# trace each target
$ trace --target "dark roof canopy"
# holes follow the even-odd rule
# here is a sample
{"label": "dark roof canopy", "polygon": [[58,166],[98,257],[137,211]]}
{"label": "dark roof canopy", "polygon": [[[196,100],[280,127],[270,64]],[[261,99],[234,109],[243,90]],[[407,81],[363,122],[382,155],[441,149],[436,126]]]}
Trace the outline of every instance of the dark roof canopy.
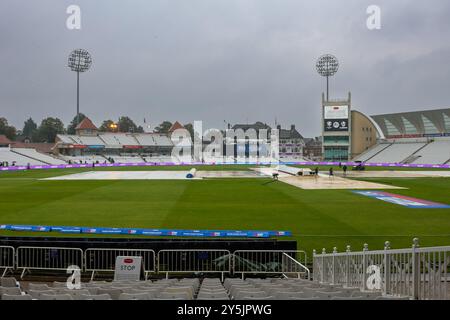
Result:
{"label": "dark roof canopy", "polygon": [[266,129],[270,131],[271,127],[268,125],[264,123],[261,122],[257,122],[253,124],[236,124],[231,128],[234,129],[241,129],[245,130],[252,129],[258,130],[262,129]]}
{"label": "dark roof canopy", "polygon": [[279,130],[279,138],[282,139],[303,139],[303,136],[294,128],[296,127],[291,127],[291,129],[283,129]]}
{"label": "dark roof canopy", "polygon": [[412,112],[399,113],[376,115],[370,117],[376,122],[383,132],[386,137],[401,135],[407,135],[450,134],[450,108],[445,109],[441,109]]}

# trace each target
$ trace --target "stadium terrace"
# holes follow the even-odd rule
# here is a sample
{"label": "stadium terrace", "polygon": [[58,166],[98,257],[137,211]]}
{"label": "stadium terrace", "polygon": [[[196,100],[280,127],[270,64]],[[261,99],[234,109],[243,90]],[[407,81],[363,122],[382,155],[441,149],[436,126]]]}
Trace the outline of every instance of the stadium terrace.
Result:
{"label": "stadium terrace", "polygon": [[[450,107],[450,91],[441,90],[450,80],[447,40],[450,36],[448,0],[416,1],[413,12],[407,8],[409,0],[366,6],[357,1],[258,1],[138,1],[81,1],[77,4],[42,5],[41,1],[2,0],[0,14],[3,32],[1,52],[0,97],[0,318],[5,319],[8,311],[62,316],[51,307],[40,312],[38,302],[30,308],[7,307],[7,301],[109,301],[131,317],[143,316],[186,319],[255,318],[296,318],[309,308],[303,301],[395,301],[450,300]],[[313,308],[316,314],[329,310],[335,318],[340,312],[357,309],[338,307]],[[412,13],[418,22],[411,37],[407,16]],[[113,301],[145,301],[126,309]],[[380,304],[366,309],[386,314]],[[94,308],[105,318],[104,311],[115,308]],[[217,128],[207,128],[204,123],[216,124]],[[146,308],[139,314],[135,306]]]}

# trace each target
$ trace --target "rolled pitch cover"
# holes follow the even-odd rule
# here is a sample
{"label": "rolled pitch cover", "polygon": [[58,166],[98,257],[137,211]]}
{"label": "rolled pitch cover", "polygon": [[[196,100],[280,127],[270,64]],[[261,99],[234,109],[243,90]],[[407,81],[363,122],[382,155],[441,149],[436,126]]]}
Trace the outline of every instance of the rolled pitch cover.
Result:
{"label": "rolled pitch cover", "polygon": [[194,168],[192,168],[186,176],[186,178],[191,179],[195,177],[196,173],[196,169]]}

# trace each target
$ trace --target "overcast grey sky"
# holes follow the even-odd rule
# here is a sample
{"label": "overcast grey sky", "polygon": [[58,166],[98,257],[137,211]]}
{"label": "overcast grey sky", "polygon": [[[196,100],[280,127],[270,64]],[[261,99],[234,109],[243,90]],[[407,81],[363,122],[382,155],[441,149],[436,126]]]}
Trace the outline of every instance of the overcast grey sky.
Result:
{"label": "overcast grey sky", "polygon": [[[320,131],[320,104],[325,82],[315,71],[315,61],[322,53],[332,53],[339,58],[341,65],[339,72],[331,81],[331,98],[345,97],[347,91],[352,90],[354,108],[369,114],[449,107],[450,97],[450,0],[419,1],[415,0],[309,0],[85,0],[1,0],[0,5],[0,56],[2,67],[0,74],[0,115],[8,118],[11,123],[21,129],[25,119],[31,116],[38,122],[45,116],[59,116],[66,124],[75,116],[76,104],[75,95],[76,75],[66,67],[68,55],[73,48],[85,48],[92,54],[93,62],[91,70],[81,76],[81,110],[97,124],[106,119],[129,115],[140,125],[145,117],[153,126],[165,119],[184,123],[202,119],[207,126],[223,128],[224,122],[239,123],[262,121],[273,125],[275,117],[284,128],[294,123],[304,136],[318,135]],[[382,30],[369,31],[366,26],[366,9],[371,4],[380,5],[382,12]],[[82,15],[82,30],[67,30],[66,25],[66,8],[72,4],[80,5]]]}

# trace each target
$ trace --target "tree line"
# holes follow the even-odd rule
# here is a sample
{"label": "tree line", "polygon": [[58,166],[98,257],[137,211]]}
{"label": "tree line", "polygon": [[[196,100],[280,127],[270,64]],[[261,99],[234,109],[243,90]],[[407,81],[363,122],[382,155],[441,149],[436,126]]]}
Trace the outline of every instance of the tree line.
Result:
{"label": "tree line", "polygon": [[[39,126],[31,117],[25,121],[22,129],[17,129],[13,126],[9,125],[7,119],[3,117],[0,117],[0,135],[4,135],[9,139],[13,141],[27,139],[35,143],[41,143],[43,142],[54,143],[57,134],[68,134],[72,135],[76,133],[75,129],[78,123],[77,116],[72,120],[66,128],[63,123],[59,118],[49,117],[43,119]],[[135,124],[135,122],[130,118],[126,116],[121,116],[117,122],[110,119],[108,120],[104,120],[99,128],[98,128],[100,132],[112,132],[135,133],[144,133],[144,128]],[[154,132],[161,133],[167,133],[172,125],[172,122],[168,121],[164,121],[154,129]],[[192,124],[186,124],[185,127],[192,135],[193,129]],[[80,122],[86,117],[84,114],[80,113]]]}

